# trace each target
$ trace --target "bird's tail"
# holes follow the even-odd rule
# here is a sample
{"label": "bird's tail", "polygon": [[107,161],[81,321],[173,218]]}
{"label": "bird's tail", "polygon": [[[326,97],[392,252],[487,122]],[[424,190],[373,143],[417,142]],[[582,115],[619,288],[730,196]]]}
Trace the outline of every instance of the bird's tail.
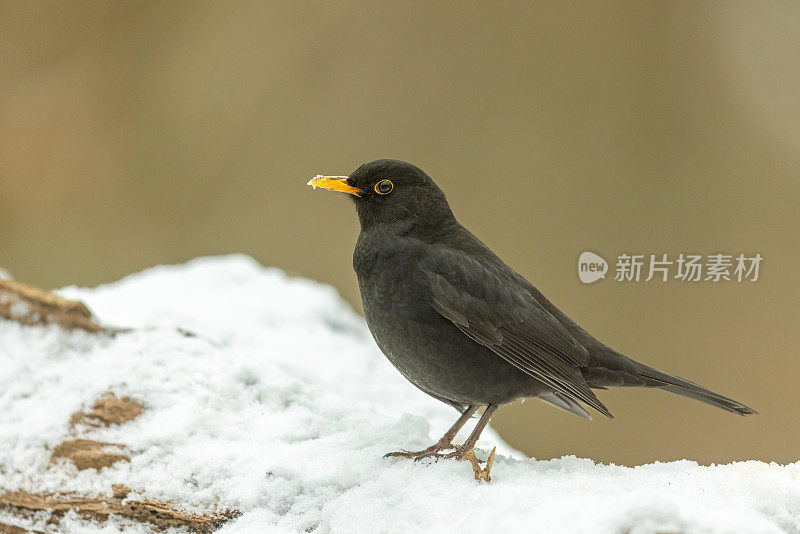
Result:
{"label": "bird's tail", "polygon": [[732,399],[709,390],[699,385],[684,379],[664,373],[650,367],[642,365],[637,374],[645,378],[656,382],[655,386],[663,390],[700,401],[719,408],[741,415],[756,414],[757,412],[753,409]]}

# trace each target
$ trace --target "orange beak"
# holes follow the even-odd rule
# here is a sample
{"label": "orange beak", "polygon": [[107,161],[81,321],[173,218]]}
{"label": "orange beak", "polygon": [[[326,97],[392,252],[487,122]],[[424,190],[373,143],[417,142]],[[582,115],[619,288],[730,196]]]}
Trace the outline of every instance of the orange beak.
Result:
{"label": "orange beak", "polygon": [[360,196],[364,191],[352,186],[347,182],[348,176],[327,176],[318,175],[307,182],[307,184],[315,188],[319,187],[327,190],[343,192],[356,196]]}

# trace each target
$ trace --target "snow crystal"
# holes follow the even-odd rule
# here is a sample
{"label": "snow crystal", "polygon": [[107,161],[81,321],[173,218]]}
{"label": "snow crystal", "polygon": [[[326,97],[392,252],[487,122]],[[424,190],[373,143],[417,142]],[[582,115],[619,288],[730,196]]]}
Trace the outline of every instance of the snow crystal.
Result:
{"label": "snow crystal", "polygon": [[[135,328],[114,337],[0,322],[0,490],[73,491],[88,495],[110,495],[111,484],[124,484],[134,490],[129,497],[169,500],[199,512],[215,505],[243,512],[218,532],[486,532],[704,532],[800,533],[800,462],[786,466],[752,461],[709,467],[686,461],[631,467],[598,464],[571,456],[545,462],[522,458],[489,429],[478,444],[483,450],[499,445],[490,485],[475,481],[466,461],[417,462],[383,458],[384,452],[425,447],[440,436],[458,414],[415,389],[390,366],[374,344],[362,318],[353,312],[332,288],[266,268],[244,255],[197,259],[184,265],[155,267],[112,284],[91,289],[67,288],[59,292],[64,297],[83,300],[104,324]],[[79,471],[68,462],[50,463],[50,450],[79,431],[81,438],[124,444],[131,460],[100,470]],[[95,399],[108,391],[139,400],[145,407],[141,416],[123,425],[69,428],[71,414],[91,407]],[[89,525],[69,515],[64,531],[99,531],[109,527]],[[113,531],[142,532],[142,526],[117,521]],[[4,512],[0,521],[12,522]]]}

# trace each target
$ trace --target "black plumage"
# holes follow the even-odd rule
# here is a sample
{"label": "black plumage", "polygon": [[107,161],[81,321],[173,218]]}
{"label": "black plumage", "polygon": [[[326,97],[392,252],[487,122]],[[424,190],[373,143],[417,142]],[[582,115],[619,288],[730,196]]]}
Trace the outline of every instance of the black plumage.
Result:
{"label": "black plumage", "polygon": [[[496,407],[523,397],[535,397],[587,418],[582,403],[609,417],[613,416],[591,390],[616,386],[657,387],[743,415],[757,413],[749,407],[680,378],[669,375],[632,360],[596,340],[548,301],[534,286],[507,265],[455,219],[443,192],[420,168],[397,160],[378,160],[363,165],[347,177],[317,177],[308,184],[351,194],[361,225],[353,260],[368,325],[381,351],[410,382],[433,397],[457,408],[463,415],[437,444],[419,452],[391,454],[418,458],[428,456],[463,456],[474,444]],[[481,405],[487,408],[464,446],[454,447],[451,442],[457,431]],[[453,453],[442,455],[441,450],[455,448]]]}

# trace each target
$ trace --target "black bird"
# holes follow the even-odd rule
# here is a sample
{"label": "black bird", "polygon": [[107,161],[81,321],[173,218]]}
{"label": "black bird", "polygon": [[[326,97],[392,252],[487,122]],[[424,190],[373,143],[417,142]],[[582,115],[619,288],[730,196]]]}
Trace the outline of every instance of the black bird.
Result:
{"label": "black bird", "polygon": [[[442,191],[427,174],[413,164],[385,159],[364,164],[349,176],[316,176],[307,184],[349,194],[355,204],[361,227],[353,258],[368,327],[382,352],[410,382],[431,396],[458,409],[462,415],[439,442],[422,451],[390,453],[397,456],[420,458],[428,456],[461,458],[472,448],[497,407],[523,397],[534,397],[587,418],[584,403],[607,417],[613,417],[591,389],[632,386],[659,388],[743,415],[756,413],[753,409],[698,385],[629,359],[595,339],[546,299],[533,285],[512,269],[456,220]],[[459,429],[482,405],[486,410],[462,447],[451,444]],[[445,449],[455,449],[451,454],[439,454]]]}

